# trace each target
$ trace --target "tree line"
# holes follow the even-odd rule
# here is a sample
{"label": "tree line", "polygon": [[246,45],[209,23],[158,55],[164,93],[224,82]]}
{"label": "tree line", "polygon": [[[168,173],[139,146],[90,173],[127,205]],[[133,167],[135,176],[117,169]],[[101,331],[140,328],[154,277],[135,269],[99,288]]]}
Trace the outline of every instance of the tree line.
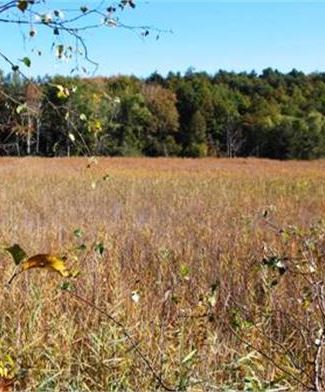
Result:
{"label": "tree line", "polygon": [[143,156],[171,156],[194,157],[217,156],[250,156],[280,159],[313,159],[325,157],[325,73],[305,74],[296,70],[284,73],[268,68],[259,74],[243,72],[239,73],[220,71],[213,75],[203,72],[195,72],[190,69],[184,74],[171,72],[165,78],[156,72],[145,79],[129,76],[85,78],[57,76],[40,78],[32,81],[25,80],[16,72],[6,75],[0,72],[0,155],[70,156],[75,155]]}

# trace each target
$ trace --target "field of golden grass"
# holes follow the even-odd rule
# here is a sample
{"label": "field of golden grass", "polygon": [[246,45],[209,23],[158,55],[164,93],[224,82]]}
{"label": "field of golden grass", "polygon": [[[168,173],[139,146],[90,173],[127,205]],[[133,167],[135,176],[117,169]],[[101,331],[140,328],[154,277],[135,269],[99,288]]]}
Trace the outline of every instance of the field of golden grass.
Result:
{"label": "field of golden grass", "polygon": [[[15,391],[60,392],[145,391],[324,391],[325,301],[323,283],[325,275],[325,162],[283,162],[249,159],[224,160],[220,159],[191,160],[171,159],[70,159],[2,158],[0,162],[0,234],[1,253],[0,338],[0,367],[7,368],[15,378]],[[69,291],[62,289],[63,278],[58,274],[37,269],[19,275],[10,286],[6,286],[15,266],[4,247],[17,243],[29,254],[49,253],[67,257],[68,268],[81,273],[70,281]]]}

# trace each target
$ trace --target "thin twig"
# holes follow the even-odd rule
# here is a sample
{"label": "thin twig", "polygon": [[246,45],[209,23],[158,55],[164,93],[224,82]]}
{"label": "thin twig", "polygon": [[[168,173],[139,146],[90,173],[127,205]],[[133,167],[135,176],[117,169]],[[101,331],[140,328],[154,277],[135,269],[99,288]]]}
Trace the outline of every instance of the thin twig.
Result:
{"label": "thin twig", "polygon": [[323,391],[322,384],[322,352],[325,341],[325,331],[322,331],[322,334],[318,346],[315,358],[314,366],[315,372],[315,382],[314,380],[315,386],[315,391],[317,392],[321,392]]}

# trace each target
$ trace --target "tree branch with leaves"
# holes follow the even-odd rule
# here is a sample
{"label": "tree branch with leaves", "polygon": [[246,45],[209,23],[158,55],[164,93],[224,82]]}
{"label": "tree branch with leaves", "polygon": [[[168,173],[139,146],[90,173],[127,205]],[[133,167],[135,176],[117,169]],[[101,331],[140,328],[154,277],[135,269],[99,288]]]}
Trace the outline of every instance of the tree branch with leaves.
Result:
{"label": "tree branch with leaves", "polygon": [[[157,39],[162,31],[152,26],[140,25],[135,26],[126,24],[122,22],[122,15],[128,8],[132,10],[136,8],[136,4],[134,0],[123,0],[115,2],[107,1],[103,0],[91,7],[78,2],[76,8],[64,8],[60,9],[52,8],[50,2],[46,0],[18,0],[10,1],[0,2],[0,24],[7,24],[16,26],[20,28],[25,38],[33,39],[40,34],[50,33],[52,36],[52,48],[57,59],[62,60],[75,60],[73,69],[70,71],[88,73],[87,68],[83,64],[87,63],[93,67],[93,73],[97,70],[98,64],[89,54],[84,32],[92,30],[115,28],[123,28],[134,32],[142,37],[146,37],[152,32],[157,33]],[[0,58],[10,65],[12,70],[21,72],[19,65],[15,59],[10,58],[9,54],[2,51],[0,46]],[[31,67],[32,63],[30,57],[26,56],[18,60],[27,67]],[[42,50],[38,49],[37,54],[42,56]]]}

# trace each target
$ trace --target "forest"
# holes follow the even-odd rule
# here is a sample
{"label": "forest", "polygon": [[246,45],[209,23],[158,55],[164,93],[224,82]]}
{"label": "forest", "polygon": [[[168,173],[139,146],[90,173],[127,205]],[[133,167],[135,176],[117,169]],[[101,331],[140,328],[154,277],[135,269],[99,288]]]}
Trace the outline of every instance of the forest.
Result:
{"label": "forest", "polygon": [[48,76],[26,81],[16,72],[6,75],[0,72],[0,155],[70,156],[87,155],[119,156],[242,157],[261,157],[275,159],[315,159],[325,157],[325,73],[305,74],[295,69],[288,73],[282,73],[269,67],[258,74],[254,71],[240,73],[220,71],[213,75],[203,72],[196,72],[191,68],[184,74],[171,72],[166,76],[155,73],[144,79],[133,76],[87,77]]}

